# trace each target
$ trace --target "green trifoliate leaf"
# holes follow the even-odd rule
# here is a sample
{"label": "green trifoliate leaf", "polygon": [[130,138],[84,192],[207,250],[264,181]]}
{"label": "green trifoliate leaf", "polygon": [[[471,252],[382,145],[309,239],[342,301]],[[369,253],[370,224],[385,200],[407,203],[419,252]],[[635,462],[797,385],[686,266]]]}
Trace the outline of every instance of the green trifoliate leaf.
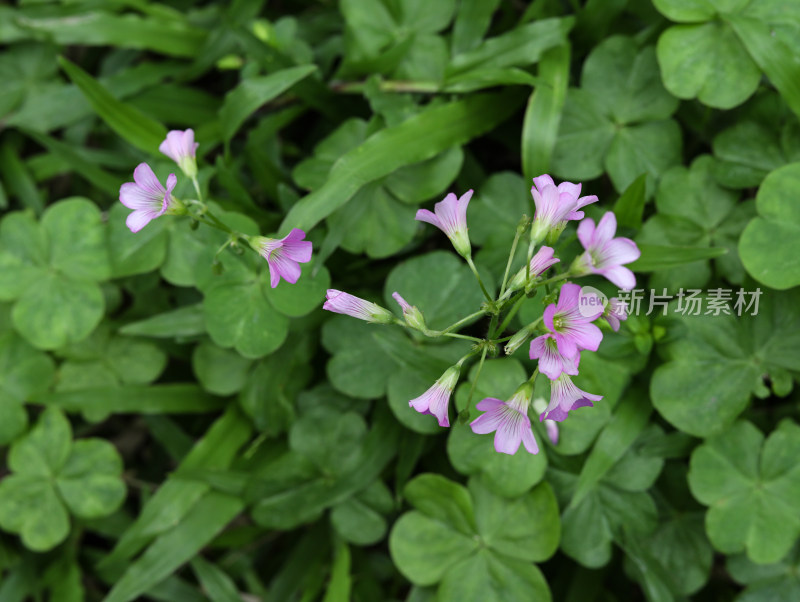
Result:
{"label": "green trifoliate leaf", "polygon": [[659,77],[653,47],[638,49],[633,39],[615,35],[595,48],[584,63],[580,89],[570,89],[565,104],[558,138],[552,160],[553,171],[562,178],[578,181],[596,178],[607,170],[616,189],[621,193],[642,173],[648,174],[648,195],[654,190],[656,180],[664,170],[680,160],[681,135],[677,124],[669,118],[677,107],[677,100],[664,90]]}
{"label": "green trifoliate leaf", "polygon": [[15,442],[9,453],[8,466],[14,473],[0,481],[0,525],[3,529],[20,535],[25,546],[34,551],[46,551],[61,543],[69,533],[69,511],[77,517],[89,519],[105,516],[115,511],[123,501],[127,489],[121,479],[122,462],[116,449],[107,441],[96,439],[84,439],[73,443],[70,423],[58,409],[46,409],[29,434]]}
{"label": "green trifoliate leaf", "polygon": [[797,187],[800,183],[800,163],[792,163],[769,174],[760,187],[756,199],[756,207],[758,214],[747,226],[742,233],[739,243],[739,251],[746,270],[758,281],[773,288],[787,289],[800,284],[800,211],[796,198]]}
{"label": "green trifoliate leaf", "polygon": [[758,429],[749,422],[739,421],[723,433],[708,440],[693,452],[689,475],[689,484],[695,497],[709,508],[706,518],[706,529],[713,546],[723,553],[730,554],[745,551],[750,559],[760,564],[777,562],[789,552],[800,532],[800,470],[795,460],[800,450],[800,426],[786,419],[766,440]]}

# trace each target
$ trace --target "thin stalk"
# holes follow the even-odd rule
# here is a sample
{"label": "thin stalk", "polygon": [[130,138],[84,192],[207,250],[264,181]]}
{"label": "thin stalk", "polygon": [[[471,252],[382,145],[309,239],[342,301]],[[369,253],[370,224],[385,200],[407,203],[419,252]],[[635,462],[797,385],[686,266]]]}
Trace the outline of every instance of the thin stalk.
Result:
{"label": "thin stalk", "polygon": [[482,351],[481,356],[478,368],[471,386],[467,402],[467,408],[469,408],[474,394],[475,389],[479,379],[488,349],[485,345]]}
{"label": "thin stalk", "polygon": [[192,180],[193,185],[198,197],[198,201],[202,203],[203,203],[202,193],[200,187],[199,188],[199,183],[196,177],[193,177]]}
{"label": "thin stalk", "polygon": [[487,300],[493,304],[494,300],[488,292],[476,268],[472,259],[471,255],[467,255],[465,258],[471,270],[475,276],[482,291]]}
{"label": "thin stalk", "polygon": [[480,343],[483,342],[483,339],[467,335],[463,335],[456,333],[446,333],[440,336],[446,336],[448,337],[462,339]]}
{"label": "thin stalk", "polygon": [[473,319],[480,316],[485,315],[486,311],[480,310],[452,324],[443,330],[438,332],[439,335],[442,336],[460,327],[460,326]]}
{"label": "thin stalk", "polygon": [[503,332],[516,314],[525,298],[524,296],[519,298],[511,309],[506,316],[503,321],[495,332],[491,336],[492,339]]}
{"label": "thin stalk", "polygon": [[502,282],[499,298],[502,298],[506,287],[510,270],[516,250],[520,236],[519,230],[517,231],[513,240],[510,253],[509,255]]}
{"label": "thin stalk", "polygon": [[564,273],[560,274],[540,282],[536,283],[534,288],[545,285],[548,285],[555,282],[569,278],[571,275],[569,271]]}

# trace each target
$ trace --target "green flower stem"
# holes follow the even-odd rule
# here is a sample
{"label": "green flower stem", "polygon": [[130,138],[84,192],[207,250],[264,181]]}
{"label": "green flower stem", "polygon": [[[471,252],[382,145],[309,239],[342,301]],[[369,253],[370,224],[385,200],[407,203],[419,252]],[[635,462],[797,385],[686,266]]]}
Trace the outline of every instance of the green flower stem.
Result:
{"label": "green flower stem", "polygon": [[535,246],[535,241],[531,240],[528,247],[525,268],[526,272],[525,283],[529,282],[530,278],[530,264],[533,257],[533,253]]}
{"label": "green flower stem", "polygon": [[467,335],[463,335],[456,333],[445,333],[439,336],[444,336],[461,339],[468,340],[479,343],[481,343],[485,340],[479,338]]}
{"label": "green flower stem", "polygon": [[197,179],[196,176],[191,179],[195,190],[197,194],[198,198],[198,201],[202,203],[203,202],[202,193]]}
{"label": "green flower stem", "polygon": [[488,347],[484,346],[481,353],[481,358],[479,363],[478,368],[471,386],[466,405],[467,409],[470,407],[471,403],[480,375],[483,366],[485,362],[486,355],[488,351]]}
{"label": "green flower stem", "polygon": [[539,369],[537,365],[534,371],[528,382],[532,383],[530,384],[535,384],[535,381],[539,373]]}
{"label": "green flower stem", "polygon": [[568,271],[563,273],[542,281],[535,284],[534,289],[544,285],[546,285],[566,279],[573,275]]}
{"label": "green flower stem", "polygon": [[525,299],[524,295],[519,297],[498,328],[491,336],[492,340],[493,339],[504,332],[510,322],[516,314],[520,308],[522,303]]}
{"label": "green flower stem", "polygon": [[475,276],[482,291],[487,300],[491,303],[494,303],[494,300],[488,292],[476,268],[472,259],[471,255],[467,255],[465,258],[471,270]]}
{"label": "green flower stem", "polygon": [[458,328],[467,322],[475,318],[486,314],[485,310],[480,310],[452,324],[443,330],[439,331],[431,331],[433,332],[437,332],[439,337],[445,335]]}
{"label": "green flower stem", "polygon": [[[519,228],[516,230],[515,236],[513,240],[510,252],[504,274],[500,291],[498,298],[502,298],[506,287],[510,270],[517,247],[520,236]],[[528,265],[530,262],[528,260]],[[529,266],[528,269],[529,272]]]}

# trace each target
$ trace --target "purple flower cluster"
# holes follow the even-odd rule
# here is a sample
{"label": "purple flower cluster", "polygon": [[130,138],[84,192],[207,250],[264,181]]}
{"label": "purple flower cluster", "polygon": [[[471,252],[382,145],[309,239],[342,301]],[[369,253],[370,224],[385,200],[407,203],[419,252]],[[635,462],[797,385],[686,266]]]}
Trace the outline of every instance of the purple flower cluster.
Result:
{"label": "purple flower cluster", "polygon": [[[177,183],[177,178],[174,173],[169,174],[164,188],[148,163],[140,163],[134,171],[134,181],[123,184],[120,189],[119,199],[122,204],[134,211],[126,218],[126,224],[133,234],[139,231],[152,220],[165,214],[185,215],[189,213],[186,204],[171,195]],[[256,251],[266,259],[270,275],[270,286],[275,289],[281,278],[292,284],[297,282],[301,273],[300,263],[310,262],[312,252],[312,243],[304,240],[305,232],[295,227],[288,235],[281,239],[240,235]],[[174,161],[185,175],[192,180],[198,193],[196,153],[199,144],[195,142],[194,130],[188,129],[184,131],[176,130],[168,132],[166,139],[159,145],[159,151]],[[210,213],[204,206],[203,213]],[[196,204],[202,205],[197,199]]]}
{"label": "purple flower cluster", "polygon": [[[539,453],[528,413],[536,374],[541,373],[550,380],[550,401],[537,400],[534,408],[554,445],[558,442],[558,422],[565,420],[570,411],[599,402],[603,397],[582,390],[574,384],[571,377],[578,375],[581,351],[597,351],[603,337],[598,321],[605,321],[615,332],[626,318],[625,305],[615,298],[605,303],[596,295],[567,280],[593,274],[602,276],[622,289],[634,288],[635,276],[625,265],[638,259],[640,253],[634,241],[616,236],[616,217],[609,211],[597,222],[584,216],[582,208],[598,201],[596,196],[581,196],[581,185],[565,182],[557,185],[549,175],[534,178],[531,191],[535,210],[531,225],[529,262],[511,278],[494,303],[502,306],[544,284],[563,281],[556,301],[544,308],[543,317],[507,339],[506,352],[511,353],[531,337],[529,358],[537,361],[537,371],[506,401],[489,397],[482,400],[475,406],[483,413],[469,424],[476,434],[495,433],[494,445],[497,452],[514,454],[522,444],[529,453]],[[453,193],[435,205],[434,211],[419,210],[415,219],[435,225],[449,238],[455,249],[473,268],[466,213],[473,193],[472,189],[459,198]],[[462,362],[473,354],[468,354],[443,374],[426,392],[408,403],[420,413],[435,415],[440,426],[449,427],[449,401],[459,377]],[[324,309],[376,323],[402,323],[386,310],[366,300],[330,289]],[[575,259],[567,271],[545,281],[545,273],[561,261],[552,246],[539,246],[543,240],[553,245],[570,221],[580,221],[576,232],[585,251]],[[406,325],[429,336],[447,335],[450,331],[428,331],[419,310],[394,293],[403,311]],[[590,295],[595,295],[591,303],[581,303]]]}

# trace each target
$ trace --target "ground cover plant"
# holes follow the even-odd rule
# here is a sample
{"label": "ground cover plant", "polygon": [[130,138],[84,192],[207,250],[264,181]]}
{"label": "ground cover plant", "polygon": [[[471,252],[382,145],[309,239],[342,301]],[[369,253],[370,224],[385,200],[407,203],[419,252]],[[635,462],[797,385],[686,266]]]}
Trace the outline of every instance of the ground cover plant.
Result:
{"label": "ground cover plant", "polygon": [[800,430],[796,384],[800,371],[800,6],[792,0],[356,0],[115,2],[35,0],[0,7],[0,379],[0,600],[355,602],[797,600],[800,526]]}

